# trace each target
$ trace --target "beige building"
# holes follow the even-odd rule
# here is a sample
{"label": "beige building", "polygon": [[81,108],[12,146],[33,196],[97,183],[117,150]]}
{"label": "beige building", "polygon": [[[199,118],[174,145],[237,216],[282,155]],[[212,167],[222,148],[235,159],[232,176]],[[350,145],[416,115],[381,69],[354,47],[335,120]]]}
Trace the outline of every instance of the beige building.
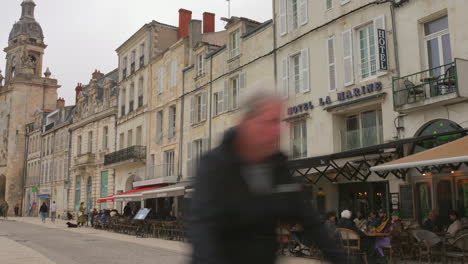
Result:
{"label": "beige building", "polygon": [[117,85],[119,73],[117,69],[105,75],[97,70],[92,74],[92,78],[87,86],[80,84],[76,87],[76,106],[73,117],[73,122],[69,127],[71,134],[70,177],[71,184],[70,188],[70,196],[68,200],[68,207],[70,211],[77,211],[81,202],[84,202],[86,208],[89,210],[93,208],[113,208],[113,203],[108,203],[96,204],[99,198],[114,194],[115,174],[114,170],[104,167],[105,155],[115,152],[117,112],[119,86]]}
{"label": "beige building", "polygon": [[34,122],[36,110],[54,110],[56,106],[58,84],[56,79],[50,79],[50,71],[46,71],[42,78],[42,62],[45,48],[44,37],[41,27],[34,17],[35,2],[31,0],[22,1],[22,13],[19,21],[15,23],[9,36],[8,45],[4,50],[6,54],[5,83],[0,76],[0,134],[2,138],[0,142],[0,200],[6,200],[10,206],[10,214],[14,213],[12,209],[16,204],[22,205],[24,179],[26,172],[26,125]]}
{"label": "beige building", "polygon": [[105,166],[115,171],[115,189],[117,194],[134,189],[133,182],[147,179],[147,171],[146,167],[147,159],[147,149],[149,138],[148,132],[150,120],[148,111],[149,105],[149,87],[151,87],[152,77],[152,72],[148,63],[177,41],[178,37],[178,28],[153,21],[145,25],[126,41],[117,49],[117,53],[119,60],[119,84],[120,88],[118,104],[119,108],[117,121],[116,148],[115,152],[106,155]]}

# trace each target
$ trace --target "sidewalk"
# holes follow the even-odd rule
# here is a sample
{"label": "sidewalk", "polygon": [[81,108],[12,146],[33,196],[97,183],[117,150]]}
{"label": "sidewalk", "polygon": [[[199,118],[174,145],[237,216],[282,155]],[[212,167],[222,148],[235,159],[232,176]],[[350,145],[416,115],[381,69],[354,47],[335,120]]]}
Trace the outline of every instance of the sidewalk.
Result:
{"label": "sidewalk", "polygon": [[[189,255],[191,249],[189,244],[177,241],[171,241],[153,238],[138,238],[134,236],[127,235],[91,228],[67,228],[66,223],[67,221],[57,219],[55,224],[50,222],[50,219],[47,219],[46,223],[42,223],[40,217],[24,217],[16,218],[12,217],[8,219],[20,222],[42,226],[46,228],[63,230],[64,231],[79,233],[102,238],[118,240],[143,245],[149,247],[158,248],[180,253],[180,254]],[[283,257],[279,263],[280,264],[312,264],[321,263],[318,261],[309,259],[288,257]],[[42,264],[43,263],[34,261],[29,263],[38,263]],[[0,252],[0,258],[2,255],[0,250]],[[43,262],[48,264],[49,262]],[[1,240],[0,245],[2,245]]]}

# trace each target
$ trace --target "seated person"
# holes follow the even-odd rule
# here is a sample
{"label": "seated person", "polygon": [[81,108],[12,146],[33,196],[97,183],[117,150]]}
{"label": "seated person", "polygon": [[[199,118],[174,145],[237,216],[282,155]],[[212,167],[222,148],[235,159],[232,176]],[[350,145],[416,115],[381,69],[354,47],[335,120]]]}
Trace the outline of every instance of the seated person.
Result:
{"label": "seated person", "polygon": [[365,237],[366,235],[363,231],[357,228],[353,220],[351,220],[352,213],[348,210],[344,210],[341,214],[341,218],[338,221],[337,226],[341,228],[344,228],[352,230],[356,232],[361,236],[359,237]]}
{"label": "seated person", "polygon": [[303,233],[303,229],[302,225],[298,224],[296,224],[291,228],[290,232],[291,234],[291,238],[295,243],[296,241],[297,247],[296,245],[295,250],[299,250],[300,251],[304,250],[308,250],[308,247],[304,245],[305,243]]}
{"label": "seated person", "polygon": [[451,237],[449,239],[450,244],[454,242],[454,238],[458,232],[459,231],[463,228],[461,221],[458,218],[458,214],[456,211],[452,211],[449,213],[449,217],[451,221],[451,223],[448,228],[447,231],[447,237]]}
{"label": "seated person", "polygon": [[439,218],[437,211],[434,210],[429,213],[428,217],[424,222],[422,226],[423,229],[433,232],[440,232],[442,229],[442,224]]}
{"label": "seated person", "polygon": [[360,211],[359,210],[356,214],[356,218],[354,220],[355,223],[357,228],[362,230],[366,228],[367,221],[364,217],[363,213]]}
{"label": "seated person", "polygon": [[377,237],[375,244],[375,248],[377,249],[380,256],[384,258],[384,253],[383,248],[387,246],[398,247],[399,247],[401,234],[403,230],[403,226],[400,219],[400,215],[399,212],[393,212],[391,215],[391,219],[392,219],[389,226],[388,231],[390,235],[389,237]]}
{"label": "seated person", "polygon": [[388,218],[387,213],[383,210],[381,209],[379,212],[379,217],[381,221],[380,225],[375,228],[375,232],[380,233],[387,233],[389,230],[391,223],[390,219]]}
{"label": "seated person", "polygon": [[337,229],[336,213],[333,211],[331,211],[326,214],[327,219],[325,222],[325,225],[328,230],[328,232],[332,238],[339,238],[339,233]]}
{"label": "seated person", "polygon": [[376,212],[371,212],[369,218],[368,217],[367,228],[368,230],[376,228],[381,224],[381,220],[378,216],[378,213]]}

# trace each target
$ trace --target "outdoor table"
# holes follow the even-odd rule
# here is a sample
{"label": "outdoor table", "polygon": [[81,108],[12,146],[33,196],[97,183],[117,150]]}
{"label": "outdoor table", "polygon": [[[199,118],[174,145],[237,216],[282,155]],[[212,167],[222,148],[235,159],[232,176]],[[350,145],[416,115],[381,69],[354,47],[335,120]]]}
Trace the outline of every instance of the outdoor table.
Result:
{"label": "outdoor table", "polygon": [[445,94],[447,92],[444,90],[439,90],[437,86],[437,83],[438,77],[426,77],[419,80],[423,83],[429,83],[430,90],[431,96],[437,95],[439,95],[435,93]]}
{"label": "outdoor table", "polygon": [[367,233],[366,236],[373,237],[386,237],[390,236],[390,233]]}

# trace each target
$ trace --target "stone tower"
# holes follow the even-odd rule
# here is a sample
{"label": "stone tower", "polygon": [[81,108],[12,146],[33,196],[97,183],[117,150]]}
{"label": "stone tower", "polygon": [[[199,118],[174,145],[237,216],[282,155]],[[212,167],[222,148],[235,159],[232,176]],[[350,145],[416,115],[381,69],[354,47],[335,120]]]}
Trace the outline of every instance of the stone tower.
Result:
{"label": "stone tower", "polygon": [[6,56],[5,78],[0,75],[0,201],[6,200],[10,207],[9,213],[11,215],[15,204],[21,205],[25,167],[24,163],[27,149],[25,137],[27,124],[34,122],[34,115],[37,110],[55,110],[57,100],[57,89],[60,87],[55,79],[51,79],[49,73],[42,77],[42,63],[45,48],[43,30],[34,17],[34,10],[36,5],[33,0],[24,0],[21,5],[22,13],[19,21],[15,23],[9,35],[8,46],[4,49]]}

